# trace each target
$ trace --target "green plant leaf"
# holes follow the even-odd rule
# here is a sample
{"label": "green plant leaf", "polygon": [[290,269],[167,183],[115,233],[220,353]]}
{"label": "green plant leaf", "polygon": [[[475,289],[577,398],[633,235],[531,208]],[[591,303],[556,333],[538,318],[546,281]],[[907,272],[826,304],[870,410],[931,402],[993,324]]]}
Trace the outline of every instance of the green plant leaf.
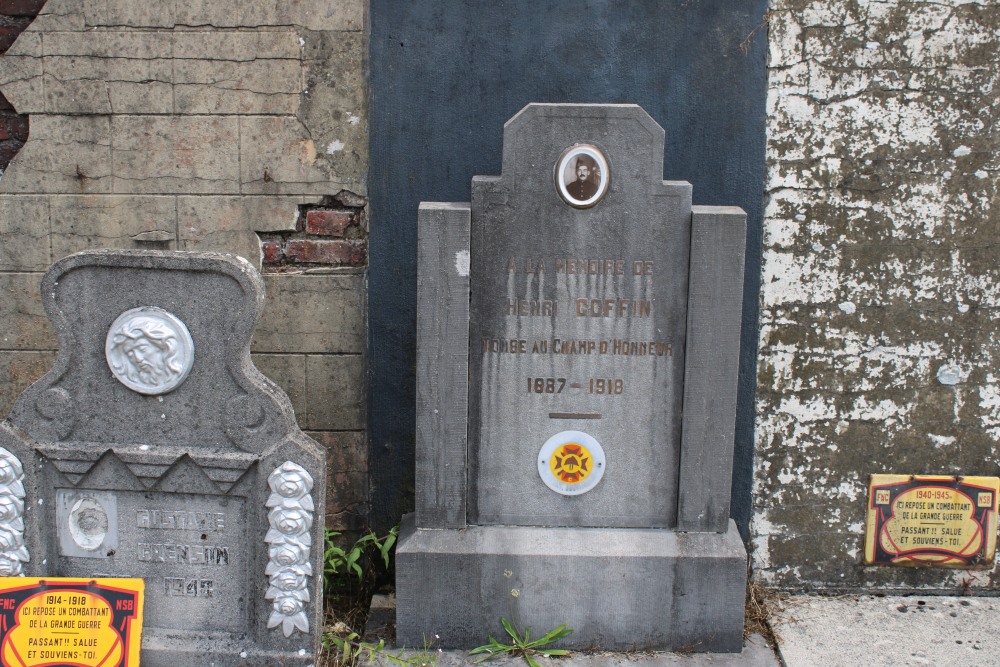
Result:
{"label": "green plant leaf", "polygon": [[512,625],[505,617],[501,617],[501,622],[505,630],[514,640],[516,644],[520,644],[521,640],[519,635],[515,628]]}
{"label": "green plant leaf", "polygon": [[547,633],[540,638],[531,643],[532,646],[542,646],[559,640],[568,636],[574,632],[564,624],[563,624]]}
{"label": "green plant leaf", "polygon": [[383,559],[386,568],[389,568],[391,550],[397,540],[399,526],[397,525],[390,529],[389,533],[383,541],[379,549]]}
{"label": "green plant leaf", "polygon": [[541,637],[532,641],[530,627],[526,626],[523,640],[513,624],[505,617],[501,617],[501,623],[508,634],[513,640],[513,644],[502,644],[493,637],[489,636],[489,643],[471,650],[469,655],[486,653],[488,655],[475,662],[478,664],[504,653],[523,657],[530,667],[540,667],[532,656],[539,655],[546,657],[559,657],[569,655],[570,651],[564,649],[544,648],[545,645],[563,638],[573,633],[572,629],[563,624],[545,634]]}

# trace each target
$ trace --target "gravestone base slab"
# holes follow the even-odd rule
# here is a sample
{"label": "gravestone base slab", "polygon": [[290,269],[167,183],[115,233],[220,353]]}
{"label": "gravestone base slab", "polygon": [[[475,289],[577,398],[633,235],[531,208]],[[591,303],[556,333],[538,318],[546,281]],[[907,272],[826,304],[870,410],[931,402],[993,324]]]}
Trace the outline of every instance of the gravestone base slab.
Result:
{"label": "gravestone base slab", "polygon": [[462,530],[416,528],[412,514],[404,519],[397,548],[397,646],[418,647],[429,641],[444,648],[469,648],[487,643],[488,637],[506,638],[500,619],[505,616],[521,629],[530,627],[534,638],[564,623],[575,631],[558,646],[573,649],[638,650],[669,650],[689,652],[738,652],[742,651],[746,576],[746,551],[732,520],[727,533],[679,533],[662,529],[628,529],[510,526],[470,526]]}
{"label": "gravestone base slab", "polygon": [[144,630],[140,660],[143,667],[274,667],[278,665],[285,667],[312,667],[317,662],[310,641],[304,641],[302,650],[284,652],[274,651],[262,652],[253,648],[251,641],[205,637],[193,638],[189,633],[171,634],[160,631],[150,632]]}

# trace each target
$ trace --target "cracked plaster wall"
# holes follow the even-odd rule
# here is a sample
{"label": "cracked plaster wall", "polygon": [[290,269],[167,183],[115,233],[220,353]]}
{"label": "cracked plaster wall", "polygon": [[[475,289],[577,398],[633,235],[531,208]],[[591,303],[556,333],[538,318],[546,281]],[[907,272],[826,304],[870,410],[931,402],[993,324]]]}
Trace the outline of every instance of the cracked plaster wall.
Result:
{"label": "cracked plaster wall", "polygon": [[[0,378],[0,416],[6,415],[20,391],[50,368],[57,344],[39,300],[38,282],[49,264],[67,254],[89,248],[143,248],[222,251],[239,254],[261,267],[260,231],[270,239],[303,236],[305,212],[347,203],[352,222],[364,221],[368,151],[366,0],[219,0],[176,3],[132,0],[50,0],[0,60],[0,90],[19,112],[30,114],[30,138],[0,177]],[[340,265],[329,251],[312,265],[264,267],[269,299],[253,345],[255,363],[290,394],[301,426],[329,448],[331,459],[330,527],[356,531],[367,515],[364,370],[364,254]],[[351,227],[350,240],[296,240],[301,243],[366,245],[364,224]]]}
{"label": "cracked plaster wall", "polygon": [[995,588],[1000,582],[997,573],[862,567],[867,479],[872,472],[1000,475],[1000,286],[998,180],[1000,173],[1000,4],[990,1],[775,0],[769,13],[769,51],[767,181],[757,390],[756,463],[752,530],[754,567],[761,582],[786,588],[932,588],[957,590],[965,582]]}

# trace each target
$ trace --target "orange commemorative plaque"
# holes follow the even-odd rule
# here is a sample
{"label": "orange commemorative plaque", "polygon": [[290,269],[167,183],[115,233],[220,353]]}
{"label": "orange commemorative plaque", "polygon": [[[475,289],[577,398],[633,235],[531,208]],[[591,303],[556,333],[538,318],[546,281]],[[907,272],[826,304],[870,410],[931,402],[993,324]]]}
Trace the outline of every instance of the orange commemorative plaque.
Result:
{"label": "orange commemorative plaque", "polygon": [[993,566],[997,532],[997,500],[1000,478],[993,477],[920,476],[875,474],[871,476],[867,512],[867,526],[865,542],[865,565],[930,566],[972,569],[985,569]]}
{"label": "orange commemorative plaque", "polygon": [[0,664],[4,667],[138,667],[142,618],[144,581],[140,579],[84,579],[8,577],[0,579]]}

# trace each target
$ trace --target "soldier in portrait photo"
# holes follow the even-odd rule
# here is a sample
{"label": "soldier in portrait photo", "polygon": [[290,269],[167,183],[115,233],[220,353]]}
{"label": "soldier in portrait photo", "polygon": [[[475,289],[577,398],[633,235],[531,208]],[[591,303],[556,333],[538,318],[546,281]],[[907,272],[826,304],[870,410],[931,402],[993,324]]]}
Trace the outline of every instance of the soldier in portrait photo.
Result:
{"label": "soldier in portrait photo", "polygon": [[597,193],[601,178],[600,170],[595,159],[586,153],[581,153],[576,157],[572,172],[576,179],[569,183],[567,177],[566,189],[570,197],[579,201],[586,201],[590,199]]}

